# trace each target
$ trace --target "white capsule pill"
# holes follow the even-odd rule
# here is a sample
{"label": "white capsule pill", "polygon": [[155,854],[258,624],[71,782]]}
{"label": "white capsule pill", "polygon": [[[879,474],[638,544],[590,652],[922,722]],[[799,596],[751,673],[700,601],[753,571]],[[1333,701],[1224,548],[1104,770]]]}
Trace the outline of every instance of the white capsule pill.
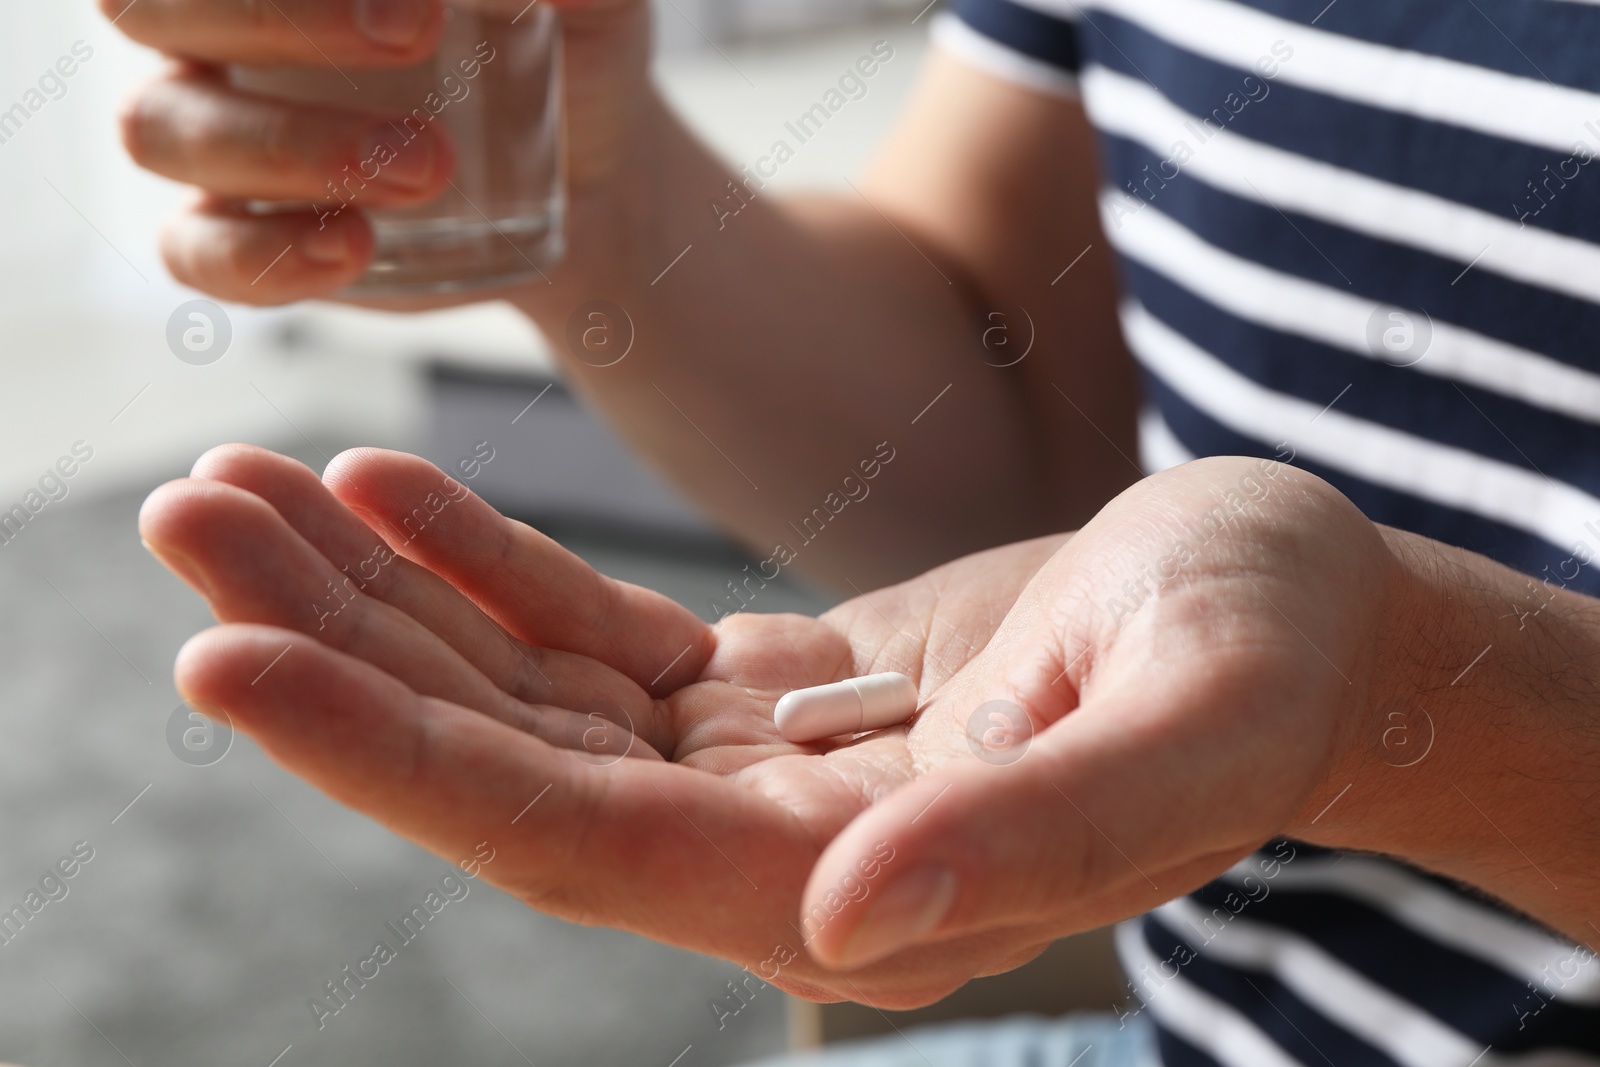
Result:
{"label": "white capsule pill", "polygon": [[896,725],[905,722],[917,709],[919,695],[915,685],[905,674],[886,672],[793,691],[779,699],[773,717],[781,734],[791,742],[802,743]]}

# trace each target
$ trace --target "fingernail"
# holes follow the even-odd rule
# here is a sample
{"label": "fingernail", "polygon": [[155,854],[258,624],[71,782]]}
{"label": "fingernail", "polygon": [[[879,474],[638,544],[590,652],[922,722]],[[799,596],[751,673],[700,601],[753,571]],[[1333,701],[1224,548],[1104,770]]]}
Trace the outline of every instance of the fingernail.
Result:
{"label": "fingernail", "polygon": [[428,135],[421,136],[408,143],[394,144],[399,139],[391,126],[385,125],[374,131],[367,140],[363,159],[369,161],[364,167],[377,167],[377,179],[384,184],[406,191],[417,191],[428,187],[433,180],[437,157],[432,137]]}
{"label": "fingernail", "polygon": [[321,229],[312,231],[300,240],[297,246],[304,257],[312,262],[329,266],[343,265],[349,257],[349,248],[347,240],[341,231],[333,229]]}
{"label": "fingernail", "polygon": [[415,43],[425,27],[429,12],[425,0],[356,0],[356,21],[361,32],[376,43],[387,47],[402,48]]}
{"label": "fingernail", "polygon": [[923,867],[901,878],[880,893],[864,919],[846,941],[840,956],[840,966],[846,969],[854,969],[883,958],[915,942],[935,929],[944,918],[954,901],[956,893],[956,880],[953,873],[941,867]]}

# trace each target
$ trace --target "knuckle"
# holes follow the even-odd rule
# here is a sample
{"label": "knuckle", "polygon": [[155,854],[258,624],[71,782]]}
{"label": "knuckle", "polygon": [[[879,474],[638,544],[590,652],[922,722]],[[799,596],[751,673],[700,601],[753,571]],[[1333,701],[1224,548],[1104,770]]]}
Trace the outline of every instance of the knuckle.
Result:
{"label": "knuckle", "polygon": [[197,276],[197,272],[193,269],[189,250],[179,235],[179,228],[170,222],[162,231],[158,242],[160,255],[169,274],[181,284],[209,292],[209,287]]}
{"label": "knuckle", "polygon": [[126,152],[135,163],[146,168],[154,157],[154,144],[151,132],[151,120],[148,105],[148,89],[142,88],[125,97],[118,107],[116,118],[120,138]]}
{"label": "knuckle", "polygon": [[555,698],[555,693],[541,662],[549,663],[547,650],[508,638],[515,643],[511,647],[516,659],[511,664],[512,672],[509,691],[513,697],[527,704],[550,704]]}
{"label": "knuckle", "polygon": [[256,277],[265,264],[260,261],[262,243],[257,235],[250,239],[240,232],[241,228],[237,225],[226,228],[215,266],[235,286]]}
{"label": "knuckle", "polygon": [[248,144],[257,155],[259,164],[278,173],[299,169],[302,156],[306,150],[304,139],[298,136],[290,116],[283,108],[264,106],[252,109],[239,134],[242,144]]}
{"label": "knuckle", "polygon": [[348,159],[354,159],[359,135],[297,108],[273,103],[262,103],[239,115],[229,138],[236,151],[248,154],[253,168],[280,176],[292,176],[296,185],[316,186],[333,180]]}
{"label": "knuckle", "polygon": [[172,218],[162,229],[159,242],[161,256],[170,274],[181,283],[212,295],[245,304],[262,306],[284,302],[288,297],[266,284],[255,286],[251,284],[272,257],[262,258],[262,250],[271,244],[276,229],[268,224],[236,219],[223,220],[207,216],[203,208],[196,207],[185,210]]}
{"label": "knuckle", "polygon": [[[403,749],[396,752],[392,772],[395,785],[403,794],[414,795],[423,794],[436,784],[438,769],[434,756],[438,749],[436,720],[430,715],[422,715],[417,718],[403,745]],[[424,704],[434,703],[430,698],[417,698]]]}

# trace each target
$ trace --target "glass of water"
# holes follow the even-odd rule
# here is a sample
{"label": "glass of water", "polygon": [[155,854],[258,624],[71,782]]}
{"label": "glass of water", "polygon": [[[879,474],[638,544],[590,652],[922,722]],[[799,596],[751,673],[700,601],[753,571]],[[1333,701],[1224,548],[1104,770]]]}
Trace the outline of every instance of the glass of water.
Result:
{"label": "glass of water", "polygon": [[[559,15],[547,2],[533,2],[517,14],[496,14],[453,3],[447,6],[444,35],[433,58],[401,69],[342,71],[333,67],[277,68],[232,67],[229,79],[240,89],[300,102],[327,104],[389,118],[395,137],[370,157],[329,178],[327,200],[316,208],[320,215],[362,208],[362,189],[424,129],[440,123],[453,143],[458,164],[450,184],[437,199],[423,206],[369,210],[376,241],[375,257],[367,273],[344,292],[352,296],[390,296],[449,292],[500,286],[540,276],[564,254],[564,194],[561,119],[561,43]],[[283,205],[260,205],[274,211]]]}

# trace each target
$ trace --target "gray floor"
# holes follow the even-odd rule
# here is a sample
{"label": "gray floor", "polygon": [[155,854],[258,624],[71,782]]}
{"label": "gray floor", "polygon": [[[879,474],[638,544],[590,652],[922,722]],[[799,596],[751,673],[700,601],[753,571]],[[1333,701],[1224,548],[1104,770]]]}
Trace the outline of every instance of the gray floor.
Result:
{"label": "gray floor", "polygon": [[[212,767],[187,766],[169,751],[164,729],[179,700],[170,681],[170,659],[184,638],[210,621],[202,604],[144,553],[134,529],[141,492],[88,504],[51,504],[0,559],[0,912],[21,903],[50,865],[85,840],[94,855],[0,952],[0,1059],[28,1065],[175,1067],[192,1064],[296,1065],[617,1064],[659,1067],[692,1067],[733,1063],[779,1050],[783,1041],[783,1001],[770,990],[718,1032],[707,1003],[737,971],[728,965],[609,931],[576,928],[530,911],[481,883],[437,920],[319,1033],[307,1002],[342,966],[368,954],[384,923],[415,906],[447,869],[442,862],[330,802],[278,769],[242,738]],[[603,569],[704,606],[737,566],[653,558],[612,545],[576,547]],[[815,607],[815,598],[790,590],[761,605],[766,611]]]}

